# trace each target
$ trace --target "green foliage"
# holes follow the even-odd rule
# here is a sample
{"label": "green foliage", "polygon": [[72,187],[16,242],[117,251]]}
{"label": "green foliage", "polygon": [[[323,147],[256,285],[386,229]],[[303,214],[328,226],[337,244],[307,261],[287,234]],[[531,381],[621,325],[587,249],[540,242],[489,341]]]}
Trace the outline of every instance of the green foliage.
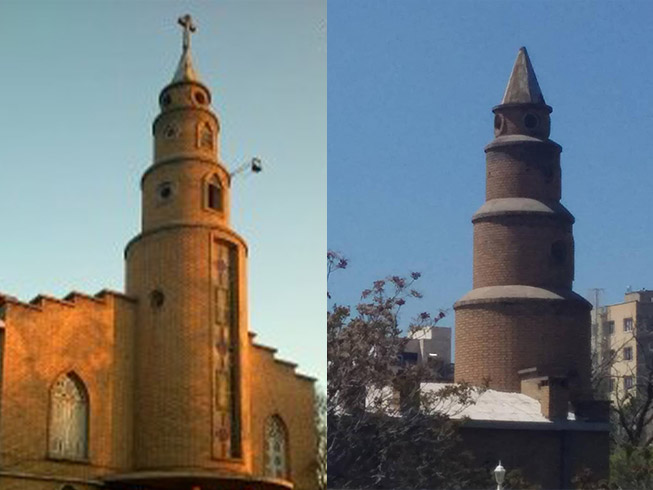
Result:
{"label": "green foliage", "polygon": [[506,490],[540,490],[541,487],[539,485],[535,485],[528,481],[523,475],[522,471],[519,469],[515,469],[507,472],[503,488]]}
{"label": "green foliage", "polygon": [[626,444],[620,447],[615,448],[610,459],[610,487],[616,489],[649,490],[653,488],[653,450],[650,446],[644,447],[639,447]]}
{"label": "green foliage", "polygon": [[611,488],[606,480],[597,480],[592,471],[588,468],[583,468],[572,478],[571,482],[575,490],[608,490]]}

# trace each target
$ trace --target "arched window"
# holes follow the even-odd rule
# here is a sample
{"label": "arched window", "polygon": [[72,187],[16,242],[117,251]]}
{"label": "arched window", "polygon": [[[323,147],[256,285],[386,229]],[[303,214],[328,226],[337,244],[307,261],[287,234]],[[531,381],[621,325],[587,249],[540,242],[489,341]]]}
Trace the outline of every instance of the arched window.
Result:
{"label": "arched window", "polygon": [[55,458],[82,460],[86,459],[88,455],[88,427],[89,407],[87,391],[81,379],[73,373],[68,373],[60,377],[53,386],[50,397],[49,444],[49,456]]}
{"label": "arched window", "polygon": [[211,125],[207,122],[198,124],[197,135],[197,146],[200,148],[213,149],[214,145],[214,136],[213,131]]}
{"label": "arched window", "polygon": [[287,479],[289,475],[288,452],[288,442],[287,431],[285,425],[280,417],[275,415],[268,418],[265,429],[265,472],[266,476],[277,478]]}
{"label": "arched window", "polygon": [[213,176],[208,182],[207,187],[207,204],[210,209],[221,212],[223,211],[223,191],[221,183],[217,176]]}

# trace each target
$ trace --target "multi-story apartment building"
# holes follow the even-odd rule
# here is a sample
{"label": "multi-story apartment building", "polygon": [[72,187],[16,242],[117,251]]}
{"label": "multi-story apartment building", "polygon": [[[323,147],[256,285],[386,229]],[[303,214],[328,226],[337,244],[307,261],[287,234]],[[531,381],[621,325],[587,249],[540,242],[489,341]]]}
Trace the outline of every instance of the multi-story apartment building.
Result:
{"label": "multi-story apartment building", "polygon": [[594,373],[593,377],[594,387],[607,398],[614,398],[628,390],[647,382],[648,375],[653,366],[653,290],[643,290],[637,291],[627,291],[623,302],[603,307],[597,312],[595,325],[593,327],[593,355]]}
{"label": "multi-story apartment building", "polygon": [[402,356],[404,362],[410,364],[417,364],[428,368],[433,381],[453,381],[453,365],[451,362],[451,327],[439,327],[433,326],[421,328],[408,334],[406,344]]}

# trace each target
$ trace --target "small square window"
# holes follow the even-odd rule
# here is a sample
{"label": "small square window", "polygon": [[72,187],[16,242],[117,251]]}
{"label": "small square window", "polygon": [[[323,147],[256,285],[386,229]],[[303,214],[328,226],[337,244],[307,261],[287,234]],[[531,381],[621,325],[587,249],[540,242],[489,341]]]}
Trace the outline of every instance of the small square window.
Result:
{"label": "small square window", "polygon": [[628,376],[624,377],[624,385],[626,389],[630,389],[633,388],[633,377],[631,376]]}
{"label": "small square window", "polygon": [[623,353],[623,359],[626,360],[632,360],[633,358],[633,352],[632,347],[625,347]]}
{"label": "small square window", "polygon": [[631,332],[633,329],[633,319],[631,318],[626,318],[623,320],[624,332]]}

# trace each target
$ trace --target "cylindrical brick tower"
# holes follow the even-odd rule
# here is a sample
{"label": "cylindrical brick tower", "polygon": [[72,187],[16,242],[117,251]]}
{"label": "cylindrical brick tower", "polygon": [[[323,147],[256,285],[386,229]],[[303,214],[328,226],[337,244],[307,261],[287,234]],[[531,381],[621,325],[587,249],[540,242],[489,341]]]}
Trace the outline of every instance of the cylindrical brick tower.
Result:
{"label": "cylindrical brick tower", "polygon": [[538,374],[567,378],[572,399],[589,398],[590,368],[590,303],[572,291],[574,265],[573,216],[561,203],[560,145],[549,139],[551,106],[546,105],[525,48],[520,48],[502,103],[494,108],[494,140],[486,146],[486,203],[473,215],[474,235],[473,289],[456,303],[455,380],[480,384],[488,380],[490,388],[505,391],[520,391],[520,371],[536,368]]}
{"label": "cylindrical brick tower", "polygon": [[161,111],[153,123],[154,161],[142,176],[142,232],[126,246],[126,293],[139,301],[135,336],[134,447],[134,471],[151,472],[148,484],[160,478],[184,478],[202,471],[225,475],[245,475],[251,472],[249,393],[246,268],[247,248],[245,241],[231,229],[229,217],[230,175],[219,159],[219,121],[210,107],[212,93],[198,79],[191,60],[189,33],[195,29],[188,16],[179,20],[184,27],[184,46],[182,56],[172,82],[163,89],[159,98]]}

